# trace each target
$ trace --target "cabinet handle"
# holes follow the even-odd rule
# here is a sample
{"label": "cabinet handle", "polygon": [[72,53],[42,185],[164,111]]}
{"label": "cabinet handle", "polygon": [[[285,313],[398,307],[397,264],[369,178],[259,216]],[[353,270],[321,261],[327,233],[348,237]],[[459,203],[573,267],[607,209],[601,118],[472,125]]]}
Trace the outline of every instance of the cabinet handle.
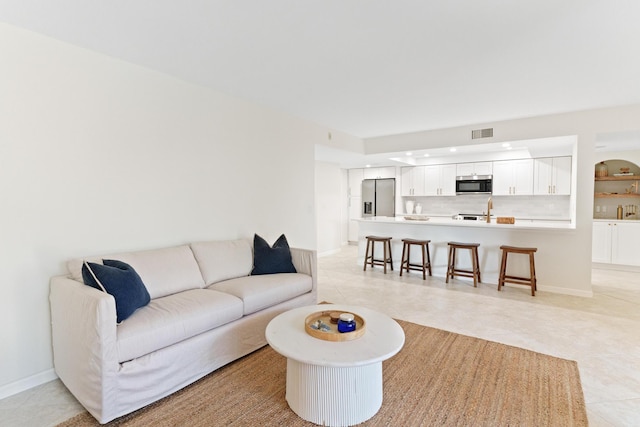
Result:
{"label": "cabinet handle", "polygon": [[556,192],[555,185],[553,185],[553,194],[557,193]]}

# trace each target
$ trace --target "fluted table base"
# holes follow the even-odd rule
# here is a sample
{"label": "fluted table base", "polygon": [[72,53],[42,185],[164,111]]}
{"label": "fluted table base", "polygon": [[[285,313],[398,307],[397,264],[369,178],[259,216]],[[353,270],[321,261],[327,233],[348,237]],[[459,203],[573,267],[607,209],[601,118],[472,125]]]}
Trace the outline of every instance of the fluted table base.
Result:
{"label": "fluted table base", "polygon": [[[286,387],[286,400],[293,411],[304,420],[324,426],[349,426],[359,424],[373,417],[381,408],[383,396],[382,362],[392,357],[400,351],[404,344],[404,331],[398,323],[388,316],[365,307],[337,304],[320,304],[295,308],[280,314],[270,321],[265,331],[266,340],[274,350],[287,358]],[[323,340],[306,333],[305,323],[309,315],[326,311],[354,313],[366,320],[366,332],[356,339],[341,341]]]}
{"label": "fluted table base", "polygon": [[286,399],[290,407],[297,415],[306,420],[323,426],[349,426],[361,423],[374,416],[380,409],[383,397],[382,374],[382,362],[362,366],[348,367],[330,367],[308,364],[287,358]]}

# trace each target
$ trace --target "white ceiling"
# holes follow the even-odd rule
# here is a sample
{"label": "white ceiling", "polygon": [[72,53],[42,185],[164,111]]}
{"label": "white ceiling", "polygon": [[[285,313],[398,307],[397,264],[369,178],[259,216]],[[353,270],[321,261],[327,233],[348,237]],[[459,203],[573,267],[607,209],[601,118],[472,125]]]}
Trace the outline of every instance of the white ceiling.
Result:
{"label": "white ceiling", "polygon": [[196,83],[267,105],[362,138],[610,106],[640,103],[640,0],[455,0],[447,1],[425,0],[181,0],[0,0],[0,20],[5,22],[157,70]]}
{"label": "white ceiling", "polygon": [[[410,166],[487,161],[511,159],[562,156],[572,156],[578,139],[574,136],[564,136],[539,139],[535,139],[497,143],[489,143],[425,149],[408,152],[393,152],[370,154],[355,153],[322,145],[315,145],[315,158],[319,161],[334,163],[345,169],[368,167],[399,166]],[[611,144],[618,145],[622,139],[611,138],[607,133],[607,146]],[[636,141],[640,141],[640,134],[635,135]],[[640,149],[640,144],[636,144],[636,149]]]}

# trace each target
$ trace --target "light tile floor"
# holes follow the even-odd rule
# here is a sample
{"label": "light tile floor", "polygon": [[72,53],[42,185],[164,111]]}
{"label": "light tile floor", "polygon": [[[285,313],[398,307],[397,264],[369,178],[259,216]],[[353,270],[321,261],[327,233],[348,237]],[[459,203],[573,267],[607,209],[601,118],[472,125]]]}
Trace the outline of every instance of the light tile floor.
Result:
{"label": "light tile floor", "polygon": [[[319,300],[367,306],[396,318],[507,344],[577,361],[579,368],[591,426],[640,426],[640,274],[610,270],[593,270],[593,299],[539,292],[532,298],[527,288],[509,287],[498,293],[494,284],[480,284],[477,289],[467,280],[454,280],[446,285],[443,278],[428,278],[423,282],[420,272],[411,272],[400,278],[397,271],[385,275],[380,267],[364,272],[356,262],[356,248],[349,245],[336,254],[319,258]],[[0,426],[53,426],[83,410],[58,380],[46,384],[0,401]]]}

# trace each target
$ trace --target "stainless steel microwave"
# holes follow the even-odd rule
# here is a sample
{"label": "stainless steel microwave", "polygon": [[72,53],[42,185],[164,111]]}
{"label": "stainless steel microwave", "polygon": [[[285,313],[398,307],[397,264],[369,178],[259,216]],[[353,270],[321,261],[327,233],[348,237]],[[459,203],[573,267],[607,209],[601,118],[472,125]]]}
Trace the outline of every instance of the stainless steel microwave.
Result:
{"label": "stainless steel microwave", "polygon": [[456,194],[492,194],[492,175],[475,175],[473,176],[456,176]]}

